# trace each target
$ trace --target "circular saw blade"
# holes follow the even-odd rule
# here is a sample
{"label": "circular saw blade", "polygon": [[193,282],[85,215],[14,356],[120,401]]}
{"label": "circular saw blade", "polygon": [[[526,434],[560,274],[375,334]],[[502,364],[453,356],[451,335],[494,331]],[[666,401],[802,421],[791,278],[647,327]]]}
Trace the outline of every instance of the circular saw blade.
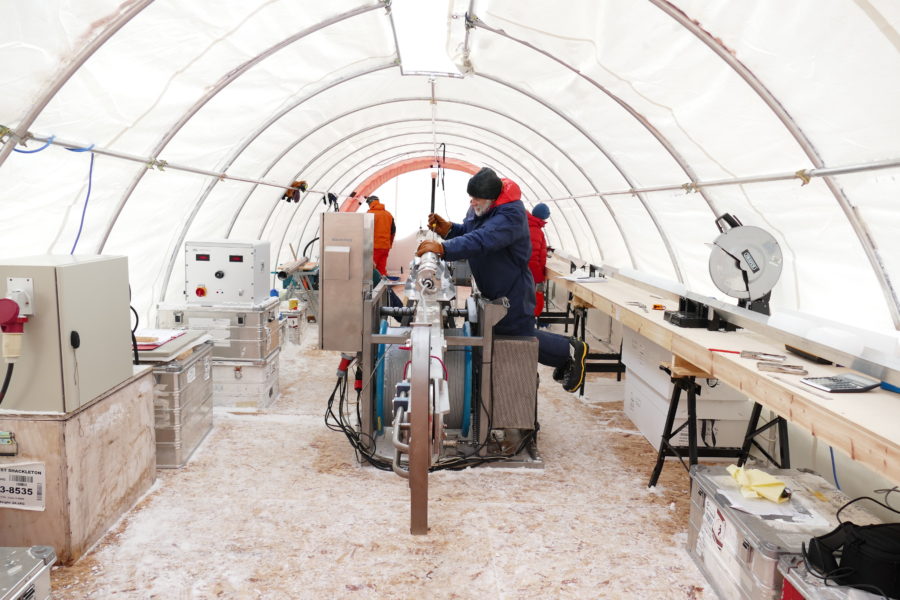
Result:
{"label": "circular saw blade", "polygon": [[774,288],[782,272],[783,258],[779,245],[773,236],[763,229],[752,226],[740,226],[729,229],[715,239],[709,261],[709,273],[717,288],[732,297],[753,300],[761,298]]}

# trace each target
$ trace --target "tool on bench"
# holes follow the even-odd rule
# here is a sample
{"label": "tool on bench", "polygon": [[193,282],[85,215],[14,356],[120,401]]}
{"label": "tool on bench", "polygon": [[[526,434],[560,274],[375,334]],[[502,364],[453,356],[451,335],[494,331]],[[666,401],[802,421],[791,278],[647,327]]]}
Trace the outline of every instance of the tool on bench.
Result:
{"label": "tool on bench", "polygon": [[792,365],[769,361],[761,361],[757,363],[757,369],[761,371],[779,372],[798,375],[807,375],[808,371],[801,365]]}
{"label": "tool on bench", "polygon": [[639,302],[634,301],[630,301],[625,304],[630,305],[638,307],[642,309],[645,313],[649,312],[647,308],[646,304]]}
{"label": "tool on bench", "polygon": [[709,351],[726,353],[739,354],[741,358],[746,358],[769,362],[781,362],[787,359],[785,355],[765,353],[763,352],[744,350],[740,351],[726,349],[708,348]]}

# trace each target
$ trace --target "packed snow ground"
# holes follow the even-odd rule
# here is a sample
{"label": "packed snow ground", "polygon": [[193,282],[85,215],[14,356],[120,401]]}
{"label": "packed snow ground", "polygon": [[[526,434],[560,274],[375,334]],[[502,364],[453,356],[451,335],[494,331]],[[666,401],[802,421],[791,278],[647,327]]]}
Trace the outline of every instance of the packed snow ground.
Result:
{"label": "packed snow ground", "polygon": [[646,488],[655,453],[622,412],[622,384],[607,376],[590,375],[585,398],[563,392],[541,366],[540,445],[544,470],[485,468],[432,474],[429,478],[429,535],[410,536],[408,486],[396,475],[358,465],[344,436],[326,429],[322,415],[334,382],[337,354],[316,349],[316,328],[310,326],[300,345],[286,343],[281,356],[281,398],[268,409],[249,413],[216,407],[214,428],[184,469],[158,471],[158,480],[149,493],[80,562],[52,570],[54,599],[123,598],[207,599],[212,598],[497,598],[501,599],[582,598],[710,599],[716,597],[685,551],[689,502],[687,473],[676,463],[667,464],[657,489]]}

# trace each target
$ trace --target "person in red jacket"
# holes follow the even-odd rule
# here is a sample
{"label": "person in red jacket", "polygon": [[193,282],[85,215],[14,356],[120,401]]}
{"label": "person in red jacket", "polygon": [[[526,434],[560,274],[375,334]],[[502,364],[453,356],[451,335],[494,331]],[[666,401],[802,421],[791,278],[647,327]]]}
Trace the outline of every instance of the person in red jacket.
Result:
{"label": "person in red jacket", "polygon": [[387,275],[386,269],[386,265],[389,253],[392,247],[396,232],[396,228],[393,217],[380,202],[377,196],[372,195],[367,197],[366,201],[369,207],[367,212],[374,215],[374,228],[373,261],[378,272],[385,276]]}
{"label": "person in red jacket", "polygon": [[550,209],[545,203],[539,203],[533,207],[531,213],[527,215],[532,248],[532,253],[529,261],[529,265],[535,284],[535,316],[539,316],[543,312],[544,304],[544,293],[547,250],[547,244],[543,229],[550,214]]}

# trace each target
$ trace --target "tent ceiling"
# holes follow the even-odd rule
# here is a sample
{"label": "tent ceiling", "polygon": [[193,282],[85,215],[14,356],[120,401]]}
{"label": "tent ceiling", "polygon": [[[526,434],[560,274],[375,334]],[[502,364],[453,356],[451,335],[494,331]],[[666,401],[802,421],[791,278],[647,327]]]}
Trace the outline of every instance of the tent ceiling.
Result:
{"label": "tent ceiling", "polygon": [[[900,278],[896,199],[900,130],[900,12],[887,1],[796,2],[788,12],[775,0],[752,3],[650,0],[581,1],[559,6],[535,0],[452,0],[447,4],[448,53],[465,77],[402,76],[389,2],[349,0],[312,4],[285,0],[183,3],[172,0],[50,0],[38,3],[4,3],[4,42],[0,125],[10,128],[0,152],[1,197],[8,210],[0,227],[5,255],[69,252],[77,236],[77,252],[123,253],[130,257],[132,283],[143,315],[161,298],[178,298],[183,241],[203,237],[258,238],[273,242],[273,261],[286,256],[287,246],[315,238],[322,192],[347,193],[386,163],[433,154],[445,142],[448,156],[491,166],[520,182],[527,202],[552,201],[558,206],[552,224],[559,249],[585,258],[682,281],[693,290],[717,296],[706,271],[707,244],[717,235],[713,218],[727,211],[774,233],[785,253],[786,267],[772,303],[873,328],[898,327],[900,316],[894,282]],[[284,205],[279,187],[305,178],[313,187],[300,204]],[[34,149],[51,135],[57,145],[35,154],[12,154],[13,149]],[[63,151],[59,146],[93,146],[94,156]],[[856,169],[876,162],[882,170]]]}

